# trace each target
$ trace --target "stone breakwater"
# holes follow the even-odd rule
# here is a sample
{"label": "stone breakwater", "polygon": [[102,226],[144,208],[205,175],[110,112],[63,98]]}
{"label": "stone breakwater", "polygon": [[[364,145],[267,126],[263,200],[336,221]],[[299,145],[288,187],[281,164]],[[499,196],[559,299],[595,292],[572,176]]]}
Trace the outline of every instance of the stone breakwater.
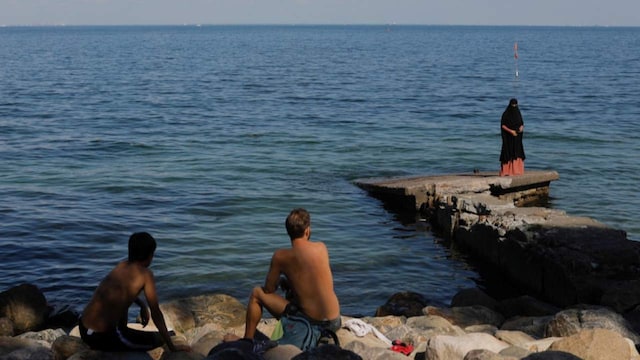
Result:
{"label": "stone breakwater", "polygon": [[[562,309],[529,296],[523,296],[497,301],[476,287],[460,291],[446,308],[431,306],[422,295],[411,292],[397,293],[377,309],[375,315],[358,319],[363,326],[359,329],[344,327],[337,332],[341,348],[332,345],[322,345],[314,350],[303,352],[291,345],[277,346],[264,354],[266,360],[303,359],[423,359],[440,360],[593,359],[640,360],[636,346],[640,341],[640,311],[636,309],[623,315],[603,306],[577,305]],[[192,353],[172,353],[160,348],[144,353],[110,353],[89,350],[77,335],[77,315],[71,310],[52,312],[43,295],[35,286],[25,284],[0,293],[0,359],[49,359],[53,360],[108,359],[205,359],[210,350],[228,333],[243,334],[245,307],[235,298],[222,294],[195,296],[163,303],[161,307],[168,325],[175,331],[174,342],[191,345]],[[390,349],[388,340],[399,340],[414,347],[407,356]],[[270,335],[276,324],[275,319],[264,319],[259,325],[259,330]],[[348,324],[350,317],[343,316],[343,324]],[[140,328],[140,324],[133,323],[129,326]]]}
{"label": "stone breakwater", "polygon": [[501,177],[494,173],[481,173],[416,177],[409,178],[360,180],[355,183],[393,208],[416,213],[428,219],[434,229],[452,245],[468,254],[483,265],[499,272],[502,286],[512,286],[523,292],[562,307],[583,303],[607,306],[619,312],[633,310],[640,302],[640,242],[628,240],[624,231],[611,228],[591,218],[571,216],[560,210],[532,205],[543,202],[548,197],[550,182],[560,178],[555,171],[528,171],[522,176]]}

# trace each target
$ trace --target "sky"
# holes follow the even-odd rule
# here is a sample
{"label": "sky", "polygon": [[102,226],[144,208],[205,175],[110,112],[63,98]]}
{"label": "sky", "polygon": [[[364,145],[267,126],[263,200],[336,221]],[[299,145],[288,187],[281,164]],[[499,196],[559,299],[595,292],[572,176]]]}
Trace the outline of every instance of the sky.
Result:
{"label": "sky", "polygon": [[472,25],[613,26],[640,26],[640,0],[0,0],[0,26],[23,25],[161,25],[200,24],[204,25],[249,24],[376,24]]}

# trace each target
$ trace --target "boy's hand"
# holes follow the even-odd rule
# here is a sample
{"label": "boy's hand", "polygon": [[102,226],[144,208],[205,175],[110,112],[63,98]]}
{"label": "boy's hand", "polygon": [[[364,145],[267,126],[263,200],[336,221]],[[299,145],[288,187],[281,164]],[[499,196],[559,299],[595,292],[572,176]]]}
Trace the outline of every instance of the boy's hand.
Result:
{"label": "boy's hand", "polygon": [[148,308],[145,306],[141,306],[140,309],[140,320],[143,327],[144,329],[149,322],[150,318],[150,314]]}

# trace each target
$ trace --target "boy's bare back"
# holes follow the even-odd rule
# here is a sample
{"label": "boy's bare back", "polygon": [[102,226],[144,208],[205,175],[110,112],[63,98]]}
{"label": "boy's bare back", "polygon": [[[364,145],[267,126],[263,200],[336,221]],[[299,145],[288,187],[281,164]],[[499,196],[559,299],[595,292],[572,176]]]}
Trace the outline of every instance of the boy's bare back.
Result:
{"label": "boy's bare back", "polygon": [[129,306],[134,302],[141,290],[145,290],[145,296],[148,296],[148,289],[145,289],[146,284],[153,283],[153,275],[151,271],[139,263],[135,262],[122,261],[102,280],[89,303],[82,314],[82,321],[86,327],[98,332],[113,330],[120,321],[127,318],[128,310]]}
{"label": "boy's bare back", "polygon": [[293,240],[291,249],[282,249],[275,252],[273,258],[274,265],[286,276],[300,306],[308,316],[316,320],[322,320],[333,319],[339,316],[340,309],[338,300],[333,287],[333,279],[330,267],[328,251],[324,243],[320,242],[312,242],[305,238]]}

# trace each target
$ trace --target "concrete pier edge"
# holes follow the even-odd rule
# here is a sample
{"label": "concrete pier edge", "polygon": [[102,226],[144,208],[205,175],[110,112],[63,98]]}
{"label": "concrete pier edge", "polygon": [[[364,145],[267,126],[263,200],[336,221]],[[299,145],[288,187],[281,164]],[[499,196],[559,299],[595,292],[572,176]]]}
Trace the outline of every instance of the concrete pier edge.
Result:
{"label": "concrete pier edge", "polygon": [[485,172],[378,179],[360,179],[353,182],[391,209],[418,214],[427,218],[436,232],[473,258],[495,267],[504,277],[527,293],[562,307],[578,304],[594,304],[608,306],[619,312],[631,310],[640,304],[640,243],[627,239],[625,231],[612,228],[591,218],[572,216],[561,210],[535,205],[545,203],[549,196],[550,183],[559,179],[558,172],[550,170],[527,170],[524,175],[501,177],[495,172]]}

